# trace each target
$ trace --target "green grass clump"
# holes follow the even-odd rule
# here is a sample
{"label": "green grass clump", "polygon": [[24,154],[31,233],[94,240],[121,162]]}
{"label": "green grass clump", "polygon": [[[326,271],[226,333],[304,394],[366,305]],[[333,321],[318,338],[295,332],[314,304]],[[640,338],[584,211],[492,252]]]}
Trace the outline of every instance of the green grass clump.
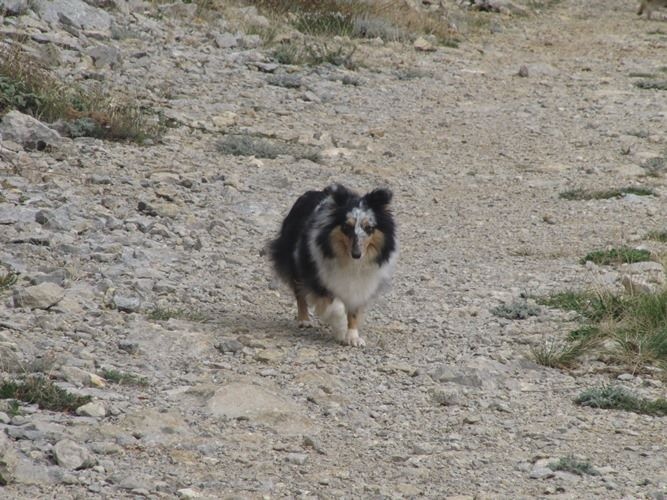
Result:
{"label": "green grass clump", "polygon": [[541,311],[539,307],[524,301],[515,301],[509,304],[503,304],[493,308],[490,312],[496,316],[511,320],[526,319],[529,317],[539,315]]}
{"label": "green grass clump", "polygon": [[577,405],[602,409],[612,409],[657,416],[663,416],[667,415],[667,400],[661,398],[654,400],[650,400],[636,396],[623,388],[616,386],[609,385],[588,389],[581,393],[574,401]]}
{"label": "green grass clump", "polygon": [[264,13],[271,17],[283,17],[296,29],[307,35],[332,37],[337,36],[356,38],[381,38],[386,41],[407,40],[420,35],[433,35],[443,45],[454,45],[458,40],[456,35],[445,20],[431,14],[414,9],[401,0],[387,0],[380,2],[357,2],[342,0],[255,0],[249,3],[254,4]]}
{"label": "green grass clump", "polygon": [[588,342],[584,341],[569,342],[556,340],[550,340],[540,345],[531,347],[531,354],[536,363],[552,368],[561,368],[568,369],[574,367],[577,360],[584,352]]}
{"label": "green grass clump", "polygon": [[606,265],[642,262],[651,260],[651,254],[648,250],[642,249],[637,249],[626,247],[619,247],[606,250],[594,251],[587,254],[581,261],[582,264],[591,261],[599,265]]}
{"label": "green grass clump", "polygon": [[272,55],[273,60],[280,64],[295,65],[318,66],[324,64],[330,64],[336,66],[340,66],[352,70],[356,69],[358,65],[352,57],[356,51],[356,46],[348,43],[335,43],[332,45],[326,42],[304,41],[294,41],[279,45],[273,50]]}
{"label": "green grass clump", "polygon": [[88,136],[111,140],[126,140],[141,143],[158,137],[162,126],[157,122],[151,123],[143,109],[126,99],[113,98],[101,89],[85,89],[78,85],[58,80],[53,74],[20,49],[17,44],[8,48],[0,48],[0,114],[13,109],[49,123],[58,122],[57,127],[62,134],[72,137]]}
{"label": "green grass clump", "polygon": [[148,386],[148,380],[144,377],[129,373],[123,372],[113,369],[105,369],[100,372],[100,376],[112,383],[129,386]]}
{"label": "green grass clump", "polygon": [[593,475],[591,476],[599,475],[599,472],[586,460],[580,460],[571,455],[569,456],[560,458],[558,461],[550,463],[548,466],[552,471],[563,471],[572,473],[580,476],[587,475]]}
{"label": "green grass clump", "polygon": [[564,191],[559,194],[560,199],[580,201],[583,200],[596,200],[617,198],[621,198],[626,195],[629,194],[640,196],[655,196],[656,194],[653,190],[649,188],[630,186],[630,187],[602,190],[596,190],[576,189]]}
{"label": "green grass clump", "polygon": [[629,367],[634,370],[642,366],[651,365],[667,368],[667,289],[649,293],[622,294],[568,291],[557,293],[547,297],[538,298],[537,302],[543,305],[578,312],[583,320],[582,326],[572,331],[566,339],[533,349],[533,355],[538,362],[547,366],[573,367],[577,358],[585,352],[589,352],[604,344],[606,348],[599,353],[605,356],[607,361]]}
{"label": "green grass clump", "polygon": [[655,240],[661,242],[667,242],[667,230],[656,230],[648,233],[645,237],[647,239]]}
{"label": "green grass clump", "polygon": [[660,156],[648,159],[640,165],[647,173],[647,175],[654,177],[659,177],[663,175],[667,170],[667,156]]}
{"label": "green grass clump", "polygon": [[0,399],[11,399],[25,402],[31,404],[36,404],[41,408],[46,410],[68,412],[73,412],[79,407],[91,401],[90,396],[79,396],[71,394],[57,386],[50,380],[45,377],[39,376],[31,376],[21,381],[7,380],[0,382]]}

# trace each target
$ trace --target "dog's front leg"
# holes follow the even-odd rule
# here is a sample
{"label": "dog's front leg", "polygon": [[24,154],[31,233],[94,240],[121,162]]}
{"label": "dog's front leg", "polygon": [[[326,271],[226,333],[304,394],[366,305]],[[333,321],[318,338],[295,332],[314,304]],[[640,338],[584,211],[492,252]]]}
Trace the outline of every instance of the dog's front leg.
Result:
{"label": "dog's front leg", "polygon": [[359,336],[359,326],[361,322],[363,313],[361,309],[354,311],[347,311],[347,330],[344,339],[340,339],[346,344],[360,347],[365,346],[365,340]]}

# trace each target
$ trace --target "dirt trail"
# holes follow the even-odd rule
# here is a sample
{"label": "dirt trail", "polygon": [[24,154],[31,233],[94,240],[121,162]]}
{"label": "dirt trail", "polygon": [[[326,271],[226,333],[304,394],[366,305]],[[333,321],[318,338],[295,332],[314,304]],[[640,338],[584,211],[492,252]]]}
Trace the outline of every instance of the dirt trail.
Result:
{"label": "dirt trail", "polygon": [[[207,123],[232,114],[237,128],[337,151],[341,155],[318,163],[281,156],[272,160],[222,155],[215,147],[221,136],[196,126],[171,128],[163,143],[146,148],[126,144],[78,141],[79,164],[60,165],[47,183],[25,182],[55,209],[66,192],[71,217],[112,217],[102,229],[96,226],[44,251],[10,250],[28,268],[76,261],[79,279],[68,289],[85,308],[30,312],[4,307],[0,312],[32,352],[51,349],[90,371],[107,365],[148,378],[149,386],[88,389],[110,409],[104,420],[35,413],[26,418],[45,435],[28,442],[17,423],[2,424],[31,462],[22,480],[4,487],[10,498],[188,497],[185,487],[207,498],[535,498],[662,498],[667,492],[667,436],[664,418],[576,407],[571,401],[583,390],[615,379],[601,362],[593,360],[571,373],[537,366],[530,358],[530,347],[564,336],[575,324],[571,315],[545,309],[537,316],[515,322],[492,315],[491,308],[521,297],[590,286],[620,288],[620,273],[616,269],[579,264],[582,255],[610,244],[643,245],[662,253],[666,245],[642,240],[647,231],[666,228],[667,186],[663,176],[646,176],[642,164],[648,159],[667,155],[667,92],[636,87],[642,73],[666,80],[667,22],[637,18],[633,2],[563,0],[536,16],[510,19],[492,16],[491,32],[431,53],[414,52],[410,46],[367,44],[359,50],[366,66],[353,73],[337,68],[296,71],[303,83],[297,90],[270,83],[251,57],[216,50],[204,31],[146,23],[163,45],[139,38],[119,42],[122,54],[148,54],[127,59],[113,82],[144,88],[176,118]],[[297,330],[292,296],[274,281],[261,250],[296,197],[306,189],[322,187],[333,180],[361,190],[388,184],[394,191],[402,254],[392,290],[370,309],[363,331],[368,345],[363,350],[339,346],[321,329]],[[107,441],[109,452],[96,451],[97,467],[53,476],[50,431],[99,450]],[[558,193],[571,188],[618,188],[632,185],[652,187],[658,196],[582,201],[561,200]],[[666,397],[660,376],[625,374],[621,383],[648,397]],[[549,463],[571,455],[590,462],[600,474],[581,476],[548,468]],[[103,298],[140,294],[143,307],[130,313],[99,306]],[[150,318],[150,305],[180,311],[175,319]],[[156,207],[157,216],[135,213],[138,200]],[[82,170],[104,174],[104,182],[82,179]],[[171,98],[155,97],[167,87]]]}

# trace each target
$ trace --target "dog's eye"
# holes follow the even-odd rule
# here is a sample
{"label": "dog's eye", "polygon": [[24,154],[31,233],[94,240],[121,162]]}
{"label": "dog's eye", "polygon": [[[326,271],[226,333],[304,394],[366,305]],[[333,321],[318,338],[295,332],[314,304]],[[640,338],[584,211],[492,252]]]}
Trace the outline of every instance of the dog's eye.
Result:
{"label": "dog's eye", "polygon": [[354,226],[352,226],[348,224],[343,224],[341,227],[341,229],[344,234],[349,236],[353,234],[354,232]]}
{"label": "dog's eye", "polygon": [[368,225],[364,225],[366,226],[363,226],[364,231],[369,235],[373,233],[375,229],[375,227]]}

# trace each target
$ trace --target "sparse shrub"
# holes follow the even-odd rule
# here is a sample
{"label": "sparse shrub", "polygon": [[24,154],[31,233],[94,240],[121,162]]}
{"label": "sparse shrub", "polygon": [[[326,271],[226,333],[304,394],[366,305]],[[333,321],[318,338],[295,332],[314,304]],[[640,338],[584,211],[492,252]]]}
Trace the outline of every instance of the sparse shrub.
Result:
{"label": "sparse shrub", "polygon": [[0,113],[13,108],[52,124],[63,134],[71,137],[88,136],[111,140],[129,140],[141,143],[147,139],[157,137],[162,129],[159,122],[150,123],[144,111],[128,100],[111,98],[100,90],[85,89],[80,86],[59,81],[48,71],[17,46],[7,48],[0,48]]}
{"label": "sparse shrub", "polygon": [[645,238],[655,240],[661,242],[667,242],[667,230],[656,230],[648,233]]}
{"label": "sparse shrub", "polygon": [[319,151],[313,147],[281,141],[274,139],[271,140],[263,138],[246,135],[237,135],[231,134],[223,137],[217,144],[217,149],[224,154],[229,154],[237,156],[254,156],[258,158],[263,158],[274,159],[281,155],[291,155],[298,159],[308,159],[315,162],[319,160]]}
{"label": "sparse shrub", "polygon": [[664,174],[667,170],[667,157],[663,156],[661,157],[657,157],[651,158],[642,163],[641,166],[643,169],[647,171],[647,174],[654,177],[658,177]]}
{"label": "sparse shrub", "polygon": [[[9,288],[15,284],[18,278],[18,274],[15,273],[10,270],[0,271],[0,291]],[[2,266],[0,266],[0,269],[2,269]]]}
{"label": "sparse shrub", "polygon": [[341,0],[256,0],[250,2],[267,14],[283,16],[298,30],[308,35],[344,36],[364,38],[379,37],[387,41],[404,40],[422,34],[434,35],[441,44],[450,45],[457,42],[456,34],[450,28],[444,19],[435,18],[433,14],[412,8],[401,0],[389,0],[378,2],[357,2]]}
{"label": "sparse shrub", "polygon": [[536,357],[544,359],[558,359],[559,349],[564,352],[566,360],[570,343],[579,343],[580,351],[590,350],[604,344],[605,348],[602,352],[606,361],[633,367],[633,369],[651,364],[667,368],[667,289],[651,293],[641,293],[630,295],[618,295],[606,292],[597,293],[568,291],[537,299],[538,303],[580,313],[587,323],[571,332],[568,337],[568,343],[558,343],[554,346],[541,347]]}
{"label": "sparse shrub", "polygon": [[621,247],[607,250],[594,251],[587,254],[581,261],[582,264],[591,261],[599,265],[607,265],[628,263],[633,263],[651,260],[651,254],[648,250],[640,249],[635,249],[627,247]]}
{"label": "sparse shrub", "polygon": [[636,396],[622,387],[609,385],[584,390],[574,401],[577,405],[601,409],[611,409],[627,411],[642,414],[661,416],[667,415],[667,400],[661,398],[654,400],[650,400]]}
{"label": "sparse shrub", "polygon": [[87,403],[92,399],[88,396],[80,396],[74,395],[62,389],[56,385],[50,380],[42,376],[31,376],[22,381],[5,380],[0,383],[0,399],[12,399],[25,402],[31,404],[36,404],[42,409],[54,411],[73,412],[79,407]]}
{"label": "sparse shrub", "polygon": [[148,380],[144,377],[129,373],[122,372],[114,369],[105,369],[100,372],[100,376],[110,382],[121,385],[140,386],[148,386]]}
{"label": "sparse shrub", "polygon": [[208,316],[204,313],[195,309],[171,308],[163,308],[157,307],[150,311],[148,318],[155,321],[167,321],[172,318],[196,322],[204,322],[208,320]]}
{"label": "sparse shrub", "polygon": [[355,69],[357,64],[352,57],[356,51],[356,46],[352,44],[336,43],[330,45],[325,42],[320,43],[312,41],[296,41],[288,43],[282,44],[273,50],[272,57],[274,61],[281,64],[317,66],[326,63],[338,66],[342,66],[348,69]]}
{"label": "sparse shrub", "polygon": [[635,83],[636,86],[642,89],[657,90],[667,90],[667,80],[642,80]]}
{"label": "sparse shrub", "polygon": [[560,458],[557,462],[553,462],[548,465],[549,468],[554,471],[563,471],[572,473],[580,476],[587,475],[599,475],[599,472],[586,460],[580,460],[571,455],[569,456]]}
{"label": "sparse shrub", "polygon": [[537,364],[553,368],[572,368],[576,363],[576,361],[583,353],[589,342],[583,341],[569,342],[551,339],[538,346],[531,346],[531,355]]}
{"label": "sparse shrub", "polygon": [[617,198],[621,198],[627,194],[631,194],[639,196],[655,196],[656,194],[653,190],[649,188],[630,186],[631,187],[603,190],[596,190],[576,189],[563,191],[558,195],[561,199],[578,201],[583,200],[595,200]]}
{"label": "sparse shrub", "polygon": [[518,300],[508,304],[503,304],[496,307],[491,310],[492,314],[507,319],[513,320],[522,319],[526,319],[529,317],[539,315],[541,311],[539,307],[533,304],[530,304],[526,301],[518,301]]}

